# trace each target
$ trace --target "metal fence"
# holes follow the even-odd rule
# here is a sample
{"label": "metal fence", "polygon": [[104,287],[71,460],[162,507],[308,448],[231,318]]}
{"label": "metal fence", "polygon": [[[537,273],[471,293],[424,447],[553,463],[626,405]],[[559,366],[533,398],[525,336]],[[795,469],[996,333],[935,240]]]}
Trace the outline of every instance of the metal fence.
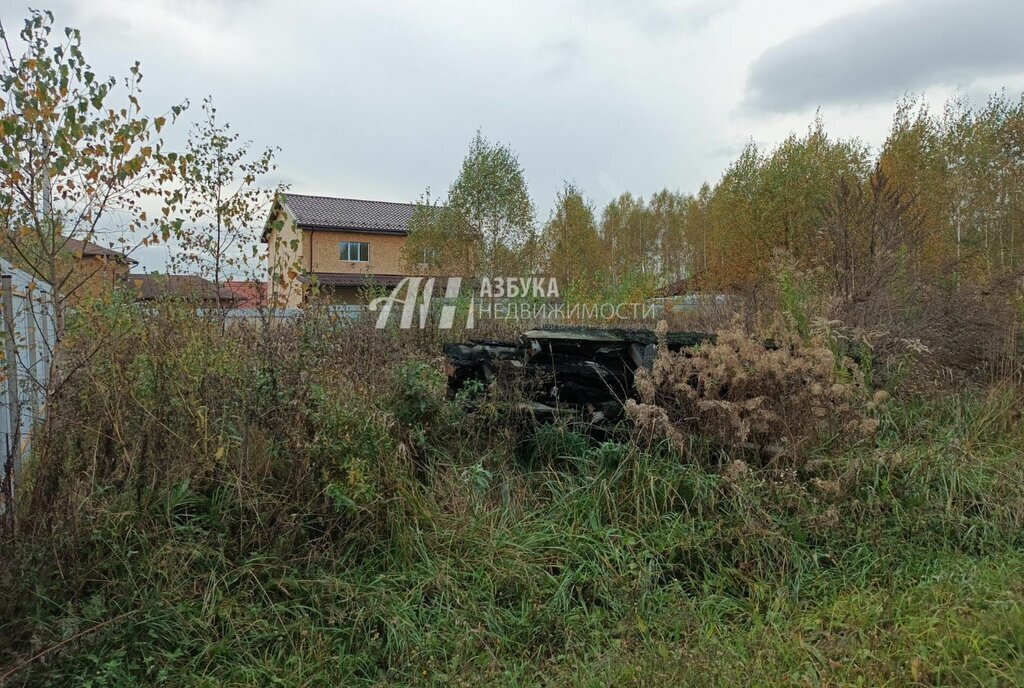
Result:
{"label": "metal fence", "polygon": [[[277,320],[288,320],[298,318],[308,313],[305,309],[297,308],[279,308],[272,311],[264,309],[229,309],[224,312],[224,317],[229,321],[237,321],[258,320],[270,317]],[[368,309],[365,305],[357,304],[337,304],[324,307],[324,312],[331,316],[341,319],[356,319]],[[200,309],[200,313],[209,312]]]}
{"label": "metal fence", "polygon": [[55,339],[54,304],[50,286],[15,268],[0,258],[0,330],[3,336],[3,364],[0,370],[0,447],[3,451],[3,489],[0,495],[0,513],[13,513],[13,496],[24,458],[30,447],[33,429],[44,413],[47,388]]}

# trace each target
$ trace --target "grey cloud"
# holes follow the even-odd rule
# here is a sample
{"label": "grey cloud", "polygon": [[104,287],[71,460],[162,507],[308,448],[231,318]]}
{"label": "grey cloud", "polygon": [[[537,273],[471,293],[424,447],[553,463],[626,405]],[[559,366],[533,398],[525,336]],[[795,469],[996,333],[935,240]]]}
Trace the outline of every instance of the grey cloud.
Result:
{"label": "grey cloud", "polygon": [[875,7],[828,22],[766,50],[750,67],[743,106],[744,111],[788,112],[826,104],[861,104],[890,101],[906,93],[937,85],[968,86],[978,78],[1024,72],[1024,42],[1020,34],[1024,21],[1024,3],[1019,0],[906,0]]}

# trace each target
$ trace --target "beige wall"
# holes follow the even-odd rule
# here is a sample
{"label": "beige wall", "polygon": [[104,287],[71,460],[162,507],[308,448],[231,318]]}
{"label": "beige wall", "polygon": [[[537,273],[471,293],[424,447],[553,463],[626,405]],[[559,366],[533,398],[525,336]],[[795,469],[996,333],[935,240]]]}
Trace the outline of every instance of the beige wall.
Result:
{"label": "beige wall", "polygon": [[[112,256],[79,255],[67,249],[58,256],[55,279],[68,303],[79,304],[86,300],[105,295],[120,284],[129,271],[129,263],[125,260],[120,260]],[[45,281],[49,281],[51,277],[34,269],[31,264],[24,261],[16,250],[9,244],[7,236],[1,236],[0,241],[0,254],[11,263],[13,267],[23,270]],[[45,271],[46,261],[41,261],[35,265]],[[31,245],[22,244],[22,250],[29,250]],[[36,261],[41,258],[41,254],[35,254]]]}
{"label": "beige wall", "polygon": [[[405,240],[403,236],[353,232],[315,231],[304,230],[305,244],[309,246],[311,254],[307,253],[304,268],[308,271],[347,274],[382,274],[397,275],[406,274],[407,270],[401,254]],[[344,241],[369,243],[369,262],[341,261],[339,244]]]}
{"label": "beige wall", "polygon": [[[281,229],[272,229],[268,236],[268,295],[272,303],[289,309],[302,305],[306,288],[297,278],[299,274],[306,272],[345,274],[366,274],[399,275],[408,274],[402,254],[405,237],[400,235],[386,235],[370,233],[299,229],[290,213],[281,208],[274,220],[281,222]],[[369,243],[369,262],[341,261],[339,244],[344,241],[363,242]],[[332,298],[337,302],[358,303],[357,289],[341,289]],[[291,244],[294,240],[298,243],[294,249]]]}
{"label": "beige wall", "polygon": [[[282,222],[280,229],[272,229],[268,236],[268,295],[269,303],[280,307],[291,308],[298,307],[302,303],[303,285],[296,279],[308,263],[307,256],[308,250],[303,234],[298,231],[293,216],[282,208],[273,220]],[[291,245],[297,241],[298,246]]]}
{"label": "beige wall", "polygon": [[76,260],[70,269],[72,273],[65,283],[65,290],[73,290],[68,296],[69,302],[74,304],[103,295],[122,283],[128,272],[128,264],[109,257],[93,256],[83,256]]}

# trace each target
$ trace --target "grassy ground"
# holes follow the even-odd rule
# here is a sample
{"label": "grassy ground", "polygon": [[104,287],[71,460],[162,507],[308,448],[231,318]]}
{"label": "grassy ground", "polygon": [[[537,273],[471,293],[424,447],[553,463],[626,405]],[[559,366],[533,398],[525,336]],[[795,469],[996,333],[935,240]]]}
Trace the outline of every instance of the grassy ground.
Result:
{"label": "grassy ground", "polygon": [[[80,404],[103,403],[110,424],[104,432],[69,424],[60,436],[61,471],[37,469],[35,492],[59,476],[61,504],[24,517],[21,534],[5,542],[1,655],[10,685],[171,686],[272,685],[1023,685],[1024,677],[1024,439],[1016,390],[966,393],[941,400],[892,402],[876,412],[882,427],[876,439],[845,449],[821,446],[795,474],[731,463],[695,438],[688,458],[627,428],[600,442],[558,425],[528,430],[489,404],[471,415],[443,395],[443,378],[414,355],[383,370],[394,384],[369,397],[319,383],[326,377],[275,368],[273,383],[243,348],[226,352],[175,341],[145,364],[126,354],[124,368],[100,368]],[[316,337],[294,346],[323,347]]]}
{"label": "grassy ground", "polygon": [[1021,579],[1022,555],[1015,553],[975,558],[948,556],[936,559],[918,571],[901,573],[884,582],[859,583],[799,604],[779,604],[776,609],[755,612],[741,620],[721,620],[699,610],[679,610],[697,619],[686,640],[648,640],[638,649],[614,651],[592,659],[577,675],[564,675],[566,684],[590,685],[1021,685],[1024,659],[1024,586]]}

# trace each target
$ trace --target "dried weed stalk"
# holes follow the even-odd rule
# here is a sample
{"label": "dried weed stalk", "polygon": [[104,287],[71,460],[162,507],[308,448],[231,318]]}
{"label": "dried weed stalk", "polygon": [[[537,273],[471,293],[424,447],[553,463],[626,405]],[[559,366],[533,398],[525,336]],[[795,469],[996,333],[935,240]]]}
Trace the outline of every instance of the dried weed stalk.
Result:
{"label": "dried weed stalk", "polygon": [[[786,336],[769,346],[734,326],[721,332],[715,344],[689,351],[671,352],[663,345],[650,371],[642,371],[635,382],[641,403],[629,402],[627,412],[638,425],[656,430],[683,452],[690,436],[701,436],[728,450],[747,452],[753,450],[774,460],[785,459],[793,466],[809,445],[833,438],[851,439],[873,434],[878,422],[865,416],[865,392],[855,364],[848,359],[837,360],[830,349],[816,342],[806,343],[797,336]],[[657,330],[663,340],[667,328],[662,322]]]}

